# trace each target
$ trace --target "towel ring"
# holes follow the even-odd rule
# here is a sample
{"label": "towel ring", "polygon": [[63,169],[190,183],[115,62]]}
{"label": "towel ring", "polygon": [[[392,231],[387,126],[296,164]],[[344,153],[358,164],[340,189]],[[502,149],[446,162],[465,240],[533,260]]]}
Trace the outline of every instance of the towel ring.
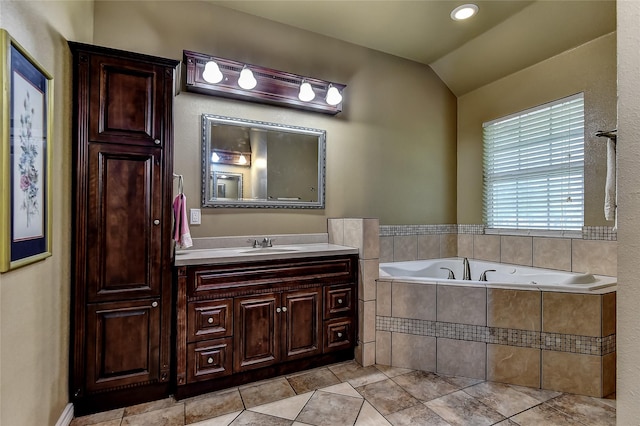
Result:
{"label": "towel ring", "polygon": [[174,178],[178,178],[178,192],[179,194],[183,194],[183,175],[179,175],[174,173],[173,176]]}

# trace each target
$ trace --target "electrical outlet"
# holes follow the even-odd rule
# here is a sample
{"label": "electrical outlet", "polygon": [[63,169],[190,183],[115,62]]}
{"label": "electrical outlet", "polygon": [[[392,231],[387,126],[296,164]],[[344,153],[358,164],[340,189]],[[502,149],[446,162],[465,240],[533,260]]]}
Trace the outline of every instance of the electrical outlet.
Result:
{"label": "electrical outlet", "polygon": [[201,210],[199,209],[190,209],[190,224],[193,225],[197,225],[201,224]]}

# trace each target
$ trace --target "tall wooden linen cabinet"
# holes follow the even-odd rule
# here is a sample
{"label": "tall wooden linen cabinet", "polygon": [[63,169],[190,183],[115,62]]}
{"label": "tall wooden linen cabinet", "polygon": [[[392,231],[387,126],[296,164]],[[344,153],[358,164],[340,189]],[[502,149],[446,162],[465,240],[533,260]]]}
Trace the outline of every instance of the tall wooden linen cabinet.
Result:
{"label": "tall wooden linen cabinet", "polygon": [[171,236],[172,222],[173,134],[172,109],[178,61],[70,42],[74,60],[74,100],[72,281],[70,393],[77,413],[82,414],[165,397],[169,392],[171,373],[172,280],[171,270],[172,246]]}

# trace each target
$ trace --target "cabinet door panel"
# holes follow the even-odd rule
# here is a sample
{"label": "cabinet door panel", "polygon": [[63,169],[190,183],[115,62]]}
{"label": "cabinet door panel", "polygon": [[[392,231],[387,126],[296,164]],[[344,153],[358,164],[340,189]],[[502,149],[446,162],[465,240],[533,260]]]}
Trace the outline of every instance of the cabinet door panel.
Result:
{"label": "cabinet door panel", "polygon": [[301,291],[289,292],[283,294],[283,300],[286,310],[280,315],[285,315],[286,320],[283,324],[283,330],[284,356],[287,360],[320,354],[322,350],[321,335],[321,289],[318,288]]}
{"label": "cabinet door panel", "polygon": [[242,297],[234,299],[234,371],[241,371],[268,366],[278,361],[279,357],[279,351],[276,334],[279,324],[276,311],[280,298],[276,293],[251,297]]}
{"label": "cabinet door panel", "polygon": [[88,328],[87,333],[88,348],[87,353],[87,367],[86,388],[88,392],[143,382],[147,382],[158,379],[159,374],[160,312],[159,299],[120,302],[89,305],[87,319]]}
{"label": "cabinet door panel", "polygon": [[98,77],[91,80],[90,99],[89,141],[93,142],[122,143],[137,145],[146,145],[161,146],[163,108],[164,68],[153,64],[141,63],[133,63],[128,60],[103,56],[91,56],[91,72]]}
{"label": "cabinet door panel", "polygon": [[125,151],[117,145],[93,144],[90,147],[89,164],[90,181],[88,206],[91,213],[87,216],[88,234],[92,240],[87,242],[87,276],[88,296],[90,302],[124,299],[128,297],[146,297],[159,295],[161,276],[161,243],[162,189],[159,163],[162,150],[139,147],[127,147]]}

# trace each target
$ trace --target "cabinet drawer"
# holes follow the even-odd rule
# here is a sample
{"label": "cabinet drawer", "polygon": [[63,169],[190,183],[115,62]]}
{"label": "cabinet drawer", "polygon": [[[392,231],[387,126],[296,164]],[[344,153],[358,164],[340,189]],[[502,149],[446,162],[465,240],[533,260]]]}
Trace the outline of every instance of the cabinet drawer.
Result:
{"label": "cabinet drawer", "polygon": [[357,263],[350,257],[333,258],[293,259],[202,266],[189,269],[187,278],[188,282],[187,297],[227,297],[231,295],[243,295],[256,290],[275,290],[303,284],[348,284],[356,281],[356,275]]}
{"label": "cabinet drawer", "polygon": [[188,316],[187,320],[188,336],[188,341],[191,342],[215,338],[228,337],[232,335],[233,299],[219,299],[217,300],[188,303]]}
{"label": "cabinet drawer", "polygon": [[324,333],[325,337],[324,342],[324,353],[337,350],[350,348],[354,343],[354,325],[351,318],[347,318],[345,319],[337,319],[325,321],[324,328]]}
{"label": "cabinet drawer", "polygon": [[324,308],[324,318],[327,319],[352,315],[354,311],[355,299],[354,291],[355,287],[352,285],[350,286],[337,286],[325,287]]}
{"label": "cabinet drawer", "polygon": [[194,343],[187,345],[187,383],[191,383],[220,377],[232,374],[232,338],[219,339]]}

